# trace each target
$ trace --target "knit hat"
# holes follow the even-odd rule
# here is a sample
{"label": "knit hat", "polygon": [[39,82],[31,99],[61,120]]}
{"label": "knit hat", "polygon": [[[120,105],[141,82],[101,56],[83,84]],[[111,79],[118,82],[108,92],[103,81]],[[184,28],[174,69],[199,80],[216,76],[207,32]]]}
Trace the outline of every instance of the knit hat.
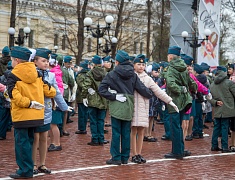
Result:
{"label": "knit hat", "polygon": [[180,56],[180,54],[181,48],[177,46],[172,46],[168,48],[168,54],[172,54],[175,55]]}
{"label": "knit hat", "polygon": [[37,47],[35,56],[38,56],[46,59],[49,60],[51,52],[51,50],[44,48],[38,48]]}
{"label": "knit hat", "polygon": [[118,50],[116,54],[115,59],[116,60],[120,63],[122,63],[129,60],[129,56],[128,53],[123,50]]}
{"label": "knit hat", "polygon": [[94,57],[93,55],[92,62],[95,64],[102,64],[102,60],[100,56],[96,55]]}
{"label": "knit hat", "polygon": [[30,57],[30,56],[32,53],[29,49],[24,47],[19,46],[15,46],[11,48],[11,57],[17,58],[28,61]]}
{"label": "knit hat", "polygon": [[72,57],[70,56],[65,56],[64,59],[64,63],[70,63],[72,59]]}
{"label": "knit hat", "polygon": [[9,56],[10,50],[8,46],[5,46],[2,50],[2,55],[7,56]]}
{"label": "knit hat", "polygon": [[217,66],[217,71],[221,70],[222,71],[227,72],[227,68],[224,66]]}
{"label": "knit hat", "polygon": [[200,74],[196,76],[197,80],[202,84],[206,84],[207,83],[207,79],[206,75],[202,74]]}
{"label": "knit hat", "polygon": [[199,74],[203,73],[204,70],[202,69],[200,65],[196,64],[193,65],[195,71]]}

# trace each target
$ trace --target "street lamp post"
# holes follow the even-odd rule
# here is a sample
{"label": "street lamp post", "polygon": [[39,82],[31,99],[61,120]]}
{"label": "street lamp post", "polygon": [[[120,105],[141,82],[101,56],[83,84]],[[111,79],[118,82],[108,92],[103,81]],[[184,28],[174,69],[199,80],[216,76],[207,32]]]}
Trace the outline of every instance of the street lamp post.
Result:
{"label": "street lamp post", "polygon": [[113,23],[114,19],[112,16],[109,15],[105,17],[106,26],[104,27],[100,27],[99,20],[98,18],[98,23],[95,28],[93,28],[91,27],[92,23],[93,22],[91,18],[87,17],[84,20],[84,26],[86,26],[87,32],[89,31],[91,32],[93,37],[96,38],[97,42],[96,50],[96,54],[98,55],[99,47],[99,41],[100,43],[99,39],[104,36],[106,31],[107,31],[108,36],[109,35],[109,31],[111,26],[111,23]]}
{"label": "street lamp post", "polygon": [[25,40],[26,39],[28,38],[30,31],[31,31],[29,27],[25,27],[23,30],[24,34],[22,36],[19,32],[17,37],[14,37],[15,31],[16,30],[12,27],[11,26],[8,30],[8,34],[9,34],[11,39],[13,39],[13,46],[15,42],[16,45],[17,43],[19,47],[20,46],[24,44]]}
{"label": "street lamp post", "polygon": [[184,43],[184,45],[186,41],[189,45],[189,46],[193,48],[193,57],[196,62],[196,49],[201,46],[201,45],[205,40],[208,41],[208,39],[211,34],[211,30],[209,29],[205,29],[204,32],[204,36],[205,34],[206,38],[200,39],[194,34],[194,37],[189,37],[189,35],[187,31],[183,31],[181,34],[182,38],[183,36]]}
{"label": "street lamp post", "polygon": [[117,39],[116,37],[112,37],[111,40],[111,42],[107,40],[109,39],[105,38],[105,42],[104,46],[105,47],[101,46],[102,42],[101,40],[101,44],[99,41],[99,48],[102,48],[104,53],[107,55],[111,52],[111,50],[114,45],[115,44],[116,44],[118,40]]}

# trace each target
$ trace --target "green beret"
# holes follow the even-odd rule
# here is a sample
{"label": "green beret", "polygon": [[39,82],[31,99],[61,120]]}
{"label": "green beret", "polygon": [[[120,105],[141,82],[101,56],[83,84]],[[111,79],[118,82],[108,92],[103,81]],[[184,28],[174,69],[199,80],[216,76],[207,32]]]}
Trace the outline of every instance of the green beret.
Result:
{"label": "green beret", "polygon": [[10,50],[8,46],[5,46],[2,50],[2,54],[5,56],[9,56]]}
{"label": "green beret", "polygon": [[136,57],[133,62],[134,63],[146,63],[145,59],[143,59]]}
{"label": "green beret", "polygon": [[38,48],[37,47],[35,56],[38,56],[46,59],[49,60],[51,52],[51,50],[44,48]]}
{"label": "green beret", "polygon": [[24,47],[19,46],[15,46],[11,48],[11,57],[18,58],[23,60],[27,60],[28,61],[30,57],[30,56],[32,53],[30,50]]}
{"label": "green beret", "polygon": [[129,60],[129,56],[128,53],[123,50],[118,50],[116,54],[115,59],[116,60],[120,63],[122,63]]}
{"label": "green beret", "polygon": [[103,58],[103,61],[110,62],[111,62],[111,57],[109,56],[107,56]]}
{"label": "green beret", "polygon": [[72,59],[72,57],[70,56],[65,56],[64,59],[64,63],[70,63]]}
{"label": "green beret", "polygon": [[172,54],[175,55],[180,56],[180,54],[181,48],[177,46],[172,46],[168,48],[168,54]]}
{"label": "green beret", "polygon": [[134,61],[135,57],[136,56],[129,56],[129,59],[130,61]]}
{"label": "green beret", "polygon": [[62,65],[63,63],[63,56],[60,54],[58,54],[56,60],[57,60],[59,65]]}
{"label": "green beret", "polygon": [[185,64],[190,66],[194,63],[193,59],[194,60],[191,56],[185,55],[183,57],[181,53],[181,58],[184,60]]}
{"label": "green beret", "polygon": [[217,66],[217,71],[220,71],[218,70],[222,71],[227,72],[227,68],[224,66]]}
{"label": "green beret", "polygon": [[230,68],[234,69],[234,64],[232,63],[228,63],[228,68]]}
{"label": "green beret", "polygon": [[94,57],[93,55],[92,62],[95,64],[102,64],[102,60],[100,56],[96,55]]}

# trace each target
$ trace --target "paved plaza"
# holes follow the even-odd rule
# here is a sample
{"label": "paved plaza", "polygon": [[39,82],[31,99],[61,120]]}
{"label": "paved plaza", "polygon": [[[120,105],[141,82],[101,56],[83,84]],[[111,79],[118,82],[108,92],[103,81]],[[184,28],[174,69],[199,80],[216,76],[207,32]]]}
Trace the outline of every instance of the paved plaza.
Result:
{"label": "paved plaza", "polygon": [[[52,170],[51,175],[39,174],[32,179],[39,180],[66,179],[66,180],[75,179],[93,179],[91,180],[100,179],[131,179],[136,180],[141,179],[190,179],[194,180],[199,179],[235,179],[234,166],[235,168],[235,153],[230,153],[210,152],[211,147],[212,123],[206,123],[211,128],[207,129],[204,129],[204,133],[210,135],[203,138],[205,139],[196,139],[185,143],[185,147],[192,152],[192,155],[182,160],[165,159],[163,154],[170,152],[171,148],[171,141],[161,141],[164,130],[164,126],[156,123],[153,135],[158,138],[158,142],[144,142],[142,154],[147,160],[147,164],[135,164],[130,162],[128,165],[114,166],[116,165],[106,165],[106,160],[110,158],[109,148],[110,144],[107,144],[103,146],[91,146],[87,145],[91,138],[90,131],[88,127],[88,134],[84,135],[79,135],[75,134],[77,127],[77,116],[71,117],[75,122],[68,124],[68,131],[70,132],[70,136],[61,138],[61,142],[63,150],[56,152],[48,152],[47,157],[46,166]],[[5,179],[12,179],[7,176],[14,172],[17,168],[14,155],[14,140],[13,131],[7,133],[7,139],[3,141],[0,141],[0,180]],[[104,136],[107,140],[111,140],[111,127],[106,127],[110,132]]]}

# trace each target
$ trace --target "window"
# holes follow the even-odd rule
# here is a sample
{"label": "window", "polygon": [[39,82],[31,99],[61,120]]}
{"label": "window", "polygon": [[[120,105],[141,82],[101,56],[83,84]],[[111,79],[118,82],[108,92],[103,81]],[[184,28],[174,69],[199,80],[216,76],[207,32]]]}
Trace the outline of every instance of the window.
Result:
{"label": "window", "polygon": [[143,44],[145,43],[141,42],[140,43],[140,54],[143,54]]}
{"label": "window", "polygon": [[66,35],[63,35],[62,42],[62,50],[65,50],[66,42]]}
{"label": "window", "polygon": [[58,46],[58,34],[54,34],[54,46]]}
{"label": "window", "polygon": [[138,49],[137,45],[138,47],[138,42],[134,42],[134,45],[133,54],[137,54],[137,47]]}

